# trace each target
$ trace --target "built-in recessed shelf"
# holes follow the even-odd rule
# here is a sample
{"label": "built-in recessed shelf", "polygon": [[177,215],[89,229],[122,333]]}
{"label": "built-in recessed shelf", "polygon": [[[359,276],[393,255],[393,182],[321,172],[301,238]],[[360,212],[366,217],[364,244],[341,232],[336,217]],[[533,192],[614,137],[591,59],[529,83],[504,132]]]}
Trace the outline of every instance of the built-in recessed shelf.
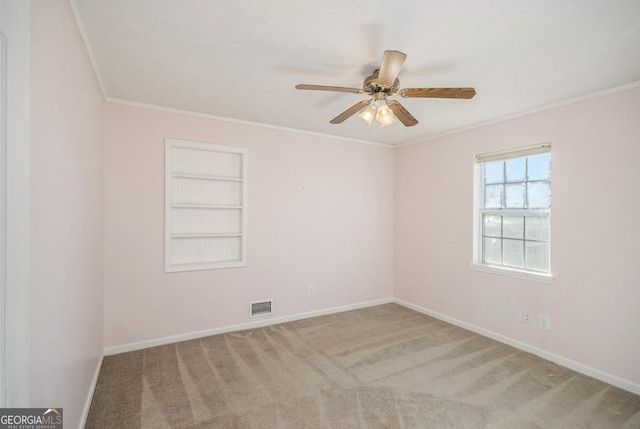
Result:
{"label": "built-in recessed shelf", "polygon": [[179,140],[165,139],[165,271],[170,272],[239,267],[246,266],[247,254],[247,170],[248,166],[247,149],[243,148]]}

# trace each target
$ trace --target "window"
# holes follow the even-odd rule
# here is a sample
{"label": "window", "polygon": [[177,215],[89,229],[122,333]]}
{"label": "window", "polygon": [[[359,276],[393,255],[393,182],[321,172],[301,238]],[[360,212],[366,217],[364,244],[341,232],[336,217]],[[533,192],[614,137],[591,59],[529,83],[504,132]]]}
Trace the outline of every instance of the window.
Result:
{"label": "window", "polygon": [[550,270],[550,218],[551,196],[551,144],[545,144],[509,151],[479,155],[476,158],[476,241],[473,268],[525,278],[550,282],[552,278]]}
{"label": "window", "polygon": [[169,272],[237,267],[246,266],[247,243],[247,149],[177,140],[166,139],[165,144],[165,271]]}

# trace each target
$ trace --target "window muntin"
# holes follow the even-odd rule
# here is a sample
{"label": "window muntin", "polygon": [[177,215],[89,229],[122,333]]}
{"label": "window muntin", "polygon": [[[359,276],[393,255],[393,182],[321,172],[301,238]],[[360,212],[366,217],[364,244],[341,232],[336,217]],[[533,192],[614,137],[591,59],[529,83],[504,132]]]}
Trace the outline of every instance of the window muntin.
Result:
{"label": "window muntin", "polygon": [[551,194],[551,156],[549,144],[520,150],[478,156],[478,192],[479,196],[478,223],[479,238],[475,259],[476,263],[495,267],[546,275],[550,274],[550,216]]}

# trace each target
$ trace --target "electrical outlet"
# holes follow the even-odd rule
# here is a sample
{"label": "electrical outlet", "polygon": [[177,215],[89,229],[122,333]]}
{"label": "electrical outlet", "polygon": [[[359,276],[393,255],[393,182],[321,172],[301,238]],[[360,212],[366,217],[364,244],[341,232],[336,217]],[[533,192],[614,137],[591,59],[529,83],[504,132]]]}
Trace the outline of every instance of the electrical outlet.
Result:
{"label": "electrical outlet", "polygon": [[531,314],[528,312],[523,312],[522,315],[522,319],[523,323],[527,323],[528,325],[531,321]]}
{"label": "electrical outlet", "polygon": [[308,285],[308,296],[312,296],[315,295],[315,286],[313,285]]}
{"label": "electrical outlet", "polygon": [[538,317],[538,327],[545,330],[549,331],[550,329],[550,318],[548,315],[544,314],[539,314]]}

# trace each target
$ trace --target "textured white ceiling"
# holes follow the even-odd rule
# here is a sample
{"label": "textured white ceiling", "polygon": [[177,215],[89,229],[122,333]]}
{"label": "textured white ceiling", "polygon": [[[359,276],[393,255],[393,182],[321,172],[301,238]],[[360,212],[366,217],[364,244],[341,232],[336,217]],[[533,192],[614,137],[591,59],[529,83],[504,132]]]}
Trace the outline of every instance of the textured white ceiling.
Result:
{"label": "textured white ceiling", "polygon": [[[399,1],[326,0],[322,1],[288,0],[268,1],[252,0],[70,0],[78,15],[107,98],[125,100],[264,124],[333,135],[353,139],[395,145],[430,137],[599,91],[640,81],[640,0],[499,0]],[[473,100],[407,99],[396,97],[421,123],[408,129],[398,122],[388,127],[369,126],[356,116],[337,126],[328,121],[366,96],[356,94],[294,90],[297,83],[344,86],[361,88],[363,79],[379,65],[384,49],[403,51],[409,56],[399,76],[401,87],[475,87],[478,93]]]}

